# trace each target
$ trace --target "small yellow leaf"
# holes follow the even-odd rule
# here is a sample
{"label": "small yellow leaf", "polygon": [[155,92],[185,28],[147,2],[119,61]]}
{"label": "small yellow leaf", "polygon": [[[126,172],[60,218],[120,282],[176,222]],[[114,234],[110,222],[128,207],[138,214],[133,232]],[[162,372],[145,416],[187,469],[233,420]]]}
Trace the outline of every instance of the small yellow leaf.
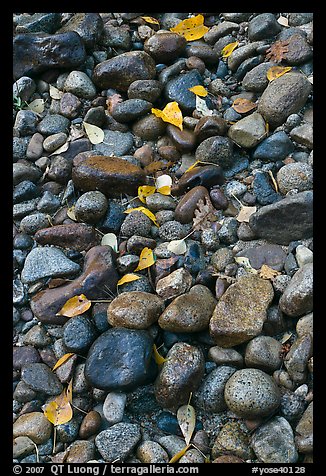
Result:
{"label": "small yellow leaf", "polygon": [[208,93],[206,89],[202,86],[201,85],[197,85],[187,89],[197,95],[202,97],[206,97]]}
{"label": "small yellow leaf", "polygon": [[147,268],[151,266],[155,263],[155,260],[154,255],[152,249],[145,247],[142,251],[139,258],[139,262],[137,267],[134,271],[139,271]]}
{"label": "small yellow leaf", "polygon": [[143,186],[139,186],[138,189],[138,198],[144,203],[146,203],[146,197],[155,193],[156,189],[156,187],[154,186],[149,186],[145,185]]}
{"label": "small yellow leaf", "polygon": [[160,355],[155,344],[153,344],[153,353],[155,361],[158,365],[161,365],[168,360],[164,358],[164,357]]}
{"label": "small yellow leaf", "polygon": [[277,182],[275,179],[273,174],[271,170],[268,171],[268,172],[270,176],[274,187],[276,192],[279,192],[279,190]]}
{"label": "small yellow leaf", "polygon": [[174,102],[169,102],[164,108],[163,110],[158,109],[156,108],[152,108],[151,111],[155,116],[160,118],[165,122],[172,123],[170,124],[174,125],[182,130],[183,130],[182,121],[183,123],[183,118],[182,113],[177,102],[173,101]]}
{"label": "small yellow leaf", "polygon": [[252,207],[248,206],[242,206],[240,211],[237,217],[236,218],[238,222],[247,222],[248,224],[250,216],[257,211],[257,207],[255,206]]}
{"label": "small yellow leaf", "polygon": [[138,276],[134,274],[130,273],[123,276],[117,283],[118,286],[126,283],[134,281],[140,279],[140,276]]}
{"label": "small yellow leaf", "polygon": [[84,294],[80,294],[82,295],[76,295],[69,299],[68,300],[56,315],[58,316],[73,317],[82,314],[88,310],[91,306],[91,303]]}
{"label": "small yellow leaf", "polygon": [[186,444],[189,445],[193,432],[195,428],[196,419],[196,415],[194,407],[189,404],[180,406],[177,412],[177,418],[180,428],[185,439]]}
{"label": "small yellow leaf", "polygon": [[151,24],[160,25],[158,20],[152,17],[148,16],[142,16],[140,17],[146,21],[146,22]]}
{"label": "small yellow leaf", "polygon": [[177,33],[184,37],[188,41],[193,41],[202,38],[209,29],[208,27],[204,26],[204,16],[200,14],[199,15],[184,20],[179,23],[174,27],[169,30],[176,33]]}
{"label": "small yellow leaf", "polygon": [[197,166],[197,165],[203,163],[199,160],[195,161],[184,173],[186,173],[190,171]]}
{"label": "small yellow leaf", "polygon": [[29,104],[27,109],[31,110],[36,113],[41,114],[44,110],[44,100],[42,99],[36,99],[30,103]]}
{"label": "small yellow leaf", "polygon": [[171,193],[171,186],[164,186],[157,189],[157,193],[158,192],[163,195],[170,195]]}
{"label": "small yellow leaf", "polygon": [[143,213],[151,219],[155,225],[159,227],[159,224],[157,223],[155,215],[149,210],[146,208],[142,206],[138,207],[137,207],[129,209],[124,211],[124,213],[130,213],[134,211],[139,211]]}
{"label": "small yellow leaf", "polygon": [[55,87],[51,85],[49,87],[49,94],[52,99],[59,100],[62,98],[63,94],[64,93]]}
{"label": "small yellow leaf", "polygon": [[270,68],[269,69],[266,74],[267,78],[270,82],[280,77],[291,70],[293,68],[289,66],[287,67],[278,66],[274,66]]}
{"label": "small yellow leaf", "polygon": [[104,131],[100,128],[99,127],[89,123],[83,122],[83,125],[86,133],[90,142],[95,145],[103,142],[104,138]]}
{"label": "small yellow leaf", "polygon": [[257,104],[256,104],[249,100],[245,98],[239,98],[235,99],[232,105],[232,107],[236,112],[241,113],[246,113],[257,107]]}
{"label": "small yellow leaf", "polygon": [[191,445],[188,445],[186,446],[172,457],[169,461],[169,463],[176,463],[186,452],[189,449]]}
{"label": "small yellow leaf", "polygon": [[52,369],[53,371],[55,370],[67,361],[74,355],[76,354],[72,353],[66,353],[59,359],[58,360]]}
{"label": "small yellow leaf", "polygon": [[76,221],[77,221],[77,219],[75,213],[75,205],[73,205],[73,206],[67,209],[67,215],[71,220]]}
{"label": "small yellow leaf", "polygon": [[230,56],[234,50],[239,44],[240,43],[236,41],[228,44],[222,49],[221,54],[223,58],[226,58]]}
{"label": "small yellow leaf", "polygon": [[267,137],[269,133],[269,123],[267,122],[265,122],[265,130]]}
{"label": "small yellow leaf", "polygon": [[265,264],[261,267],[260,271],[259,276],[264,279],[274,279],[276,276],[281,274],[281,273],[269,267],[269,266]]}
{"label": "small yellow leaf", "polygon": [[73,412],[65,390],[52,401],[45,405],[44,410],[44,414],[48,420],[56,426],[57,425],[66,423],[71,420],[73,416]]}

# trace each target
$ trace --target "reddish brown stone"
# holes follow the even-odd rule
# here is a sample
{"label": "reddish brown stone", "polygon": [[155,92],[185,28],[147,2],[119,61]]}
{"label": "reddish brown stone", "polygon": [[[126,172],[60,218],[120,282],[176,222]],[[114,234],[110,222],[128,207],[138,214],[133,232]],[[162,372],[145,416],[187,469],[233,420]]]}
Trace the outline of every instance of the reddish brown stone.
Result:
{"label": "reddish brown stone", "polygon": [[84,224],[75,223],[71,224],[59,225],[40,230],[34,235],[35,240],[42,245],[53,245],[73,249],[77,251],[87,251],[91,248],[99,244],[100,239],[96,234],[94,228]]}

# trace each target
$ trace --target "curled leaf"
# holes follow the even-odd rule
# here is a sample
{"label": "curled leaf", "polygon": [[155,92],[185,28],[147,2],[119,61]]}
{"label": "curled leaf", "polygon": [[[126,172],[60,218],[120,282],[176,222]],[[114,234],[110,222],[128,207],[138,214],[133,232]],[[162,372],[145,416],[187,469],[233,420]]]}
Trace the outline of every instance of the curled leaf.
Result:
{"label": "curled leaf", "polygon": [[61,146],[49,155],[49,156],[56,155],[60,154],[68,150],[69,146],[70,145],[68,141],[66,142]]}
{"label": "curled leaf", "polygon": [[159,225],[154,214],[149,210],[146,208],[142,206],[138,207],[137,207],[129,209],[124,211],[124,213],[130,213],[134,211],[139,211],[143,213],[149,218],[152,220],[155,225],[159,227]]}
{"label": "curled leaf", "polygon": [[206,89],[201,85],[197,85],[187,89],[192,92],[198,96],[205,97],[209,94],[208,93]]}
{"label": "curled leaf", "polygon": [[249,100],[245,98],[236,98],[233,103],[232,106],[233,109],[240,114],[246,113],[256,108],[257,106],[258,105]]}
{"label": "curled leaf", "polygon": [[149,186],[145,185],[143,186],[139,186],[138,189],[138,198],[144,203],[146,203],[146,197],[151,195],[155,193],[156,189],[156,187],[154,186]]}
{"label": "curled leaf", "polygon": [[292,70],[292,67],[289,66],[285,67],[278,66],[274,66],[270,68],[269,68],[266,74],[267,78],[270,82],[280,77],[291,70]]}
{"label": "curled leaf", "polygon": [[159,365],[161,365],[168,360],[164,358],[164,357],[160,355],[155,344],[153,344],[153,353],[155,362]]}
{"label": "curled leaf", "polygon": [[181,130],[183,130],[182,121],[183,123],[183,118],[182,113],[177,102],[173,101],[174,102],[169,102],[164,108],[163,110],[158,109],[156,108],[152,108],[151,111],[155,116],[160,118],[165,122],[171,123],[171,124],[176,126],[177,127]]}
{"label": "curled leaf", "polygon": [[169,463],[176,463],[186,452],[190,447],[192,445],[187,445],[172,457],[169,461]]}
{"label": "curled leaf", "polygon": [[86,133],[90,142],[95,145],[103,142],[104,138],[104,131],[100,128],[99,127],[89,123],[83,122],[83,124]]}
{"label": "curled leaf", "polygon": [[239,44],[240,43],[236,41],[228,44],[222,49],[221,54],[223,58],[226,58],[230,56],[234,50]]}
{"label": "curled leaf", "polygon": [[72,298],[68,299],[66,303],[64,305],[56,315],[58,316],[73,317],[82,314],[88,310],[91,307],[91,303],[84,294],[80,294],[80,295],[73,296]]}
{"label": "curled leaf", "polygon": [[154,264],[155,262],[154,253],[153,255],[153,250],[147,247],[145,247],[142,251],[139,258],[139,262],[137,267],[134,271],[139,271],[148,268]]}
{"label": "curled leaf", "polygon": [[188,41],[193,41],[202,38],[209,29],[208,27],[204,26],[204,16],[200,14],[199,15],[184,20],[179,23],[174,27],[169,30],[176,33],[177,33],[184,37]]}
{"label": "curled leaf", "polygon": [[58,360],[52,369],[53,371],[55,370],[62,365],[67,361],[74,355],[76,355],[73,353],[66,353],[59,359]]}
{"label": "curled leaf", "polygon": [[42,99],[36,99],[30,103],[29,104],[27,109],[32,111],[38,114],[41,114],[44,110],[44,100]]}
{"label": "curled leaf", "polygon": [[177,418],[180,428],[185,439],[186,444],[189,445],[193,432],[195,428],[196,419],[196,415],[194,407],[189,404],[187,404],[180,407],[177,412]]}
{"label": "curled leaf", "polygon": [[172,178],[168,175],[165,174],[158,177],[157,176],[156,182],[157,192],[161,193],[163,195],[169,195],[171,194]]}
{"label": "curled leaf", "polygon": [[107,233],[102,237],[101,244],[102,245],[106,246],[110,246],[115,252],[118,252],[118,244],[116,235],[113,233]]}
{"label": "curled leaf", "polygon": [[118,286],[130,282],[140,279],[140,276],[138,276],[134,274],[130,273],[123,276],[117,283]]}
{"label": "curled leaf", "polygon": [[187,246],[184,239],[179,239],[181,240],[173,240],[167,245],[167,249],[175,254],[180,255],[184,254],[187,250]]}

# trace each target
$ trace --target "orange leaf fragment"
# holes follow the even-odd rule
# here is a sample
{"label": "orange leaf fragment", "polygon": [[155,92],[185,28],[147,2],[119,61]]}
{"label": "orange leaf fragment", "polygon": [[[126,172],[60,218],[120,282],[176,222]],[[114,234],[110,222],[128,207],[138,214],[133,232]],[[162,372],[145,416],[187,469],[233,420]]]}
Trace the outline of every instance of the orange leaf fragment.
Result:
{"label": "orange leaf fragment", "polygon": [[148,268],[154,264],[155,260],[154,255],[152,249],[145,247],[142,251],[139,258],[139,262],[137,267],[134,271],[139,271]]}
{"label": "orange leaf fragment", "polygon": [[266,73],[267,78],[270,82],[280,77],[291,70],[293,68],[289,66],[287,67],[278,66],[274,66],[268,69],[267,74]]}
{"label": "orange leaf fragment", "polygon": [[197,85],[190,88],[188,88],[188,90],[199,96],[204,97],[206,97],[208,94],[207,90],[202,86],[201,85]]}
{"label": "orange leaf fragment", "polygon": [[236,49],[239,44],[240,43],[236,41],[228,44],[221,50],[221,54],[223,58],[226,58],[230,56],[234,50],[235,49]]}
{"label": "orange leaf fragment", "polygon": [[202,38],[209,29],[208,27],[204,26],[204,15],[199,14],[193,17],[183,20],[174,27],[170,28],[170,31],[177,33],[182,36],[188,41],[193,41]]}
{"label": "orange leaf fragment", "polygon": [[91,306],[91,303],[84,294],[80,294],[82,295],[78,295],[74,296],[68,300],[56,315],[58,316],[73,317],[82,314],[88,310]]}
{"label": "orange leaf fragment", "polygon": [[156,108],[152,108],[151,111],[155,116],[160,118],[165,122],[171,123],[171,124],[176,126],[177,127],[181,130],[183,130],[182,121],[183,123],[183,118],[182,113],[177,102],[173,101],[174,102],[169,102],[164,108],[163,110],[158,109]]}
{"label": "orange leaf fragment", "polygon": [[260,277],[264,279],[268,279],[271,280],[275,278],[277,276],[281,274],[280,272],[273,269],[268,266],[269,265],[264,264],[261,268],[259,274]]}
{"label": "orange leaf fragment", "polygon": [[236,98],[233,103],[232,106],[235,111],[241,114],[247,113],[248,112],[256,108],[257,106],[258,105],[249,100],[245,98]]}
{"label": "orange leaf fragment", "polygon": [[66,353],[59,359],[58,360],[52,369],[53,371],[55,370],[67,361],[74,355],[76,354],[72,353]]}

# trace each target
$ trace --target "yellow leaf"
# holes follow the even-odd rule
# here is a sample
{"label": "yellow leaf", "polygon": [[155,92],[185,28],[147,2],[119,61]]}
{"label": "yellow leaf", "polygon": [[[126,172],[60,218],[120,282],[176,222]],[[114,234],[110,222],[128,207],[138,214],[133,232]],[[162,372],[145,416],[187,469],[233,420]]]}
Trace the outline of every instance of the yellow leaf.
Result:
{"label": "yellow leaf", "polygon": [[203,163],[199,160],[195,161],[184,173],[186,173],[190,171],[194,168],[198,165],[198,164]]}
{"label": "yellow leaf", "polygon": [[236,41],[228,44],[222,49],[221,53],[223,58],[226,58],[230,56],[234,50],[239,44],[240,43]]}
{"label": "yellow leaf", "polygon": [[269,124],[267,121],[265,124],[265,130],[267,136],[269,133]]}
{"label": "yellow leaf", "polygon": [[276,276],[281,274],[281,273],[269,267],[269,266],[265,264],[261,267],[260,271],[259,276],[264,279],[274,279]]}
{"label": "yellow leaf", "polygon": [[241,113],[246,113],[257,107],[257,104],[256,104],[249,100],[245,98],[239,98],[235,99],[232,105],[232,107],[236,112]]}
{"label": "yellow leaf", "polygon": [[270,176],[274,187],[276,192],[279,192],[279,190],[277,182],[275,179],[271,170],[268,171],[268,172]]}
{"label": "yellow leaf", "polygon": [[202,38],[209,29],[208,27],[204,26],[204,16],[200,14],[199,15],[184,20],[179,23],[174,27],[169,30],[176,33],[177,33],[184,37],[188,41],[193,41]]}
{"label": "yellow leaf", "polygon": [[159,365],[161,365],[168,360],[164,358],[164,357],[160,355],[155,344],[153,344],[153,351],[155,362]]}
{"label": "yellow leaf", "polygon": [[159,224],[157,223],[155,215],[149,210],[146,208],[142,206],[138,207],[137,207],[129,209],[124,211],[124,213],[130,213],[134,211],[139,211],[143,213],[151,219],[155,225],[159,227]]}
{"label": "yellow leaf", "polygon": [[156,190],[161,194],[166,195],[170,195],[171,193],[171,186],[163,186]]}
{"label": "yellow leaf", "polygon": [[139,262],[137,267],[134,271],[139,271],[147,268],[151,266],[155,263],[154,255],[152,249],[145,247],[142,251],[139,258]]}
{"label": "yellow leaf", "polygon": [[172,123],[170,124],[174,125],[182,130],[183,130],[182,121],[183,123],[183,118],[182,113],[177,102],[173,101],[174,102],[169,102],[164,108],[163,110],[158,109],[156,108],[152,108],[151,111],[155,116],[160,118],[165,122]]}
{"label": "yellow leaf", "polygon": [[138,198],[144,203],[146,203],[146,197],[155,193],[156,189],[156,187],[154,186],[149,186],[145,185],[143,186],[139,186],[138,189]]}
{"label": "yellow leaf", "polygon": [[67,317],[73,317],[82,314],[88,310],[91,306],[91,303],[84,294],[80,294],[82,295],[76,295],[69,299],[68,300],[56,315],[59,316],[61,315]]}
{"label": "yellow leaf", "polygon": [[169,463],[176,463],[185,453],[189,448],[192,445],[187,445],[170,459]]}
{"label": "yellow leaf", "polygon": [[104,138],[104,131],[100,128],[92,124],[87,123],[83,121],[83,125],[86,133],[90,142],[95,145],[103,142]]}
{"label": "yellow leaf", "polygon": [[145,20],[148,23],[153,24],[160,25],[158,20],[152,17],[148,16],[141,16],[141,18]]}
{"label": "yellow leaf", "polygon": [[53,371],[55,370],[63,364],[68,360],[69,360],[71,356],[76,355],[73,353],[66,353],[59,359],[58,360],[52,369]]}
{"label": "yellow leaf", "polygon": [[254,274],[258,274],[258,271],[252,267],[248,258],[246,257],[235,257],[234,260],[239,264],[243,266],[246,271],[251,273]]}
{"label": "yellow leaf", "polygon": [[123,276],[117,283],[118,286],[126,283],[134,281],[140,279],[140,276],[138,276],[134,274],[130,273]]}
{"label": "yellow leaf", "polygon": [[206,97],[208,93],[207,91],[204,87],[200,85],[197,85],[195,86],[187,89],[195,94],[202,97]]}
{"label": "yellow leaf", "polygon": [[180,406],[177,412],[177,418],[180,428],[185,439],[186,444],[189,445],[193,432],[195,428],[196,419],[196,415],[194,407],[189,404]]}
{"label": "yellow leaf", "polygon": [[278,66],[274,66],[270,68],[269,68],[266,74],[268,80],[271,81],[272,81],[280,77],[291,70],[293,68],[289,66],[287,67]]}
{"label": "yellow leaf", "polygon": [[67,209],[67,215],[71,220],[76,221],[77,221],[77,219],[75,213],[75,205],[73,205],[73,206]]}
{"label": "yellow leaf", "polygon": [[27,109],[31,110],[36,113],[41,114],[44,110],[44,100],[42,99],[36,99],[30,103],[29,104]]}
{"label": "yellow leaf", "polygon": [[45,405],[44,410],[44,414],[48,420],[56,426],[57,425],[66,423],[71,420],[73,416],[73,412],[70,403],[66,394],[66,389],[61,394],[52,401]]}

